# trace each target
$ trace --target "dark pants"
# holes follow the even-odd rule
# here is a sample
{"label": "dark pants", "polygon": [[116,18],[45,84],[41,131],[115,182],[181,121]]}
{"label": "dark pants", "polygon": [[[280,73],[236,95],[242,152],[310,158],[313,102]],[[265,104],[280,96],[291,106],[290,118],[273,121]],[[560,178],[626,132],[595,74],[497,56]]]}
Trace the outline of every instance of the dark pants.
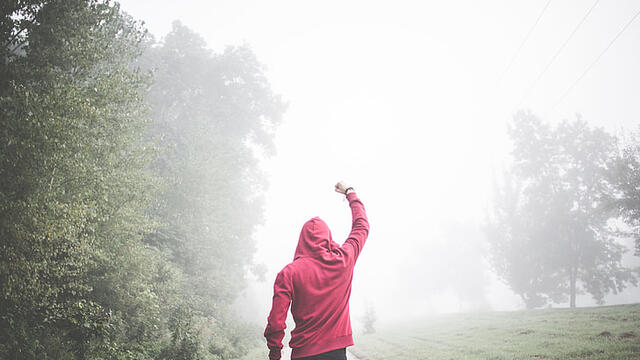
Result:
{"label": "dark pants", "polygon": [[294,359],[292,360],[347,360],[346,353],[346,348],[342,348],[342,349],[333,350],[328,352],[307,357]]}

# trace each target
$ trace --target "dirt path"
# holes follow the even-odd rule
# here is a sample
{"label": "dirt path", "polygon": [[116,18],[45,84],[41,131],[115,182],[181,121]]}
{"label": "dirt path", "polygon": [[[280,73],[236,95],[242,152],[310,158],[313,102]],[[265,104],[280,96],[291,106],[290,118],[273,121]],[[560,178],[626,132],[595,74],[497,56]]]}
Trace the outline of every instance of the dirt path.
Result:
{"label": "dirt path", "polygon": [[362,359],[353,354],[351,351],[347,350],[347,355],[348,353],[347,359],[350,360],[365,360],[363,359]]}

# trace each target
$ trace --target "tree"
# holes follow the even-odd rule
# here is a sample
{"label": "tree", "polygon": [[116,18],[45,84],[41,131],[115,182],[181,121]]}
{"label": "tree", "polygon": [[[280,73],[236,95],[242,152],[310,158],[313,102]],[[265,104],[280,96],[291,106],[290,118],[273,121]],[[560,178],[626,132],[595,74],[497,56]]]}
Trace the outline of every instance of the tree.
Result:
{"label": "tree", "polygon": [[621,266],[621,258],[626,249],[617,242],[608,221],[613,215],[606,206],[613,195],[613,189],[606,176],[616,152],[616,139],[600,129],[591,127],[579,118],[573,122],[564,121],[555,127],[544,124],[530,113],[520,112],[515,117],[509,133],[514,144],[512,168],[506,172],[504,182],[497,186],[495,202],[487,230],[488,239],[492,249],[492,262],[497,273],[523,300],[529,308],[543,305],[548,302],[563,302],[569,296],[570,307],[575,307],[577,293],[587,292],[600,304],[604,303],[604,296],[610,292],[616,293],[623,290],[627,284],[637,284],[637,279],[631,270]]}
{"label": "tree", "polygon": [[364,334],[372,334],[376,332],[375,328],[375,324],[377,320],[377,316],[373,304],[368,301],[365,306],[365,311],[362,320],[364,328]]}
{"label": "tree", "polygon": [[[221,55],[211,56],[198,36],[179,26],[160,47],[152,43],[142,26],[107,0],[69,0],[61,1],[10,1],[0,5],[3,60],[0,67],[0,117],[4,126],[0,134],[0,287],[0,358],[41,359],[236,359],[245,349],[248,331],[225,311],[239,289],[253,252],[252,230],[262,217],[259,191],[262,181],[254,152],[272,153],[272,135],[283,108],[281,101],[273,95],[253,54],[245,47],[231,48]],[[157,80],[154,84],[142,67],[156,70]]]}
{"label": "tree", "polygon": [[0,147],[3,155],[0,159],[0,323],[0,358],[45,359],[121,358],[125,356],[152,357],[164,334],[162,308],[158,295],[171,286],[155,279],[163,266],[162,259],[142,243],[142,237],[154,227],[146,212],[156,185],[148,169],[155,149],[145,138],[147,118],[143,101],[149,81],[131,65],[141,50],[140,45],[146,35],[140,25],[107,1],[66,0],[62,1],[19,1],[3,3],[2,34],[4,57],[0,87],[0,116],[3,126],[0,136]]}
{"label": "tree", "polygon": [[635,254],[640,256],[640,193],[638,190],[638,184],[640,184],[640,139],[636,136],[632,136],[631,141],[623,147],[610,173],[610,178],[615,188],[615,195],[612,204],[619,211],[623,221],[628,225],[629,229],[625,234],[635,238]]}
{"label": "tree", "polygon": [[161,138],[162,152],[152,168],[165,184],[151,213],[162,226],[146,238],[147,243],[163,252],[185,274],[185,293],[192,298],[191,306],[194,323],[204,324],[203,334],[212,326],[214,335],[202,344],[209,354],[226,359],[236,355],[246,336],[229,331],[235,321],[228,308],[244,285],[244,277],[251,264],[254,251],[253,230],[262,220],[262,190],[265,181],[259,169],[256,152],[266,157],[274,152],[273,133],[280,121],[284,106],[278,96],[274,95],[253,53],[246,47],[228,47],[223,53],[215,54],[208,50],[202,38],[176,21],[172,31],[158,45],[150,45],[141,63],[153,70],[155,79],[147,98],[154,121],[150,129],[153,137]]}

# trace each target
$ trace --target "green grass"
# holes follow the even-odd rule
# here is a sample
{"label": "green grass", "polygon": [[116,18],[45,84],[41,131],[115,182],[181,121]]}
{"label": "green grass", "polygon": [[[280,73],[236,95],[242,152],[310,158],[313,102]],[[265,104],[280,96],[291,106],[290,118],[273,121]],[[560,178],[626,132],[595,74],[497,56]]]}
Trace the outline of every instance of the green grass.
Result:
{"label": "green grass", "polygon": [[596,360],[629,359],[640,360],[640,304],[572,309],[552,309],[508,312],[475,313],[449,315],[385,327],[370,335],[355,336],[356,345],[349,350],[363,360],[398,360],[435,359],[439,360],[456,359],[470,360],[491,359],[579,359]]}
{"label": "green grass", "polygon": [[[349,347],[349,351],[363,360],[524,360],[574,359],[591,360],[640,360],[640,304],[570,309],[551,309],[508,312],[493,312],[456,314],[379,326],[377,333],[368,335],[354,334],[355,347]],[[268,352],[266,345],[262,344],[240,360],[266,360]]]}

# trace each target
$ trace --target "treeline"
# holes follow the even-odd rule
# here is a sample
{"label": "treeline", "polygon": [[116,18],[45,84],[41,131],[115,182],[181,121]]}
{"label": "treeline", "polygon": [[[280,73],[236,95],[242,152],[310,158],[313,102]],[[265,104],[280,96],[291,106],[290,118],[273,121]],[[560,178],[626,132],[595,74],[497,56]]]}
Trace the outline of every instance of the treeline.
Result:
{"label": "treeline", "polygon": [[619,242],[622,238],[635,239],[635,253],[640,256],[640,142],[634,135],[626,139],[619,139],[600,128],[591,127],[583,120],[563,121],[554,126],[543,122],[531,112],[518,112],[510,126],[509,135],[513,144],[511,164],[496,181],[494,192],[495,196],[486,230],[490,246],[491,261],[497,274],[523,301],[529,309],[568,301],[571,307],[575,307],[577,294],[590,294],[598,304],[603,304],[606,294],[617,294],[630,285],[638,285],[640,269],[623,267],[623,256],[629,249]]}
{"label": "treeline", "polygon": [[0,359],[231,359],[240,356],[250,343],[252,329],[242,326],[228,309],[243,284],[244,274],[252,265],[254,226],[262,221],[261,189],[265,183],[257,165],[256,153],[271,154],[273,133],[285,108],[281,100],[272,92],[253,53],[245,47],[231,47],[219,54],[211,53],[199,36],[178,23],[161,43],[149,37],[142,25],[120,10],[118,4],[100,0],[28,1],[3,1],[0,31],[2,58],[0,65],[0,148]]}

